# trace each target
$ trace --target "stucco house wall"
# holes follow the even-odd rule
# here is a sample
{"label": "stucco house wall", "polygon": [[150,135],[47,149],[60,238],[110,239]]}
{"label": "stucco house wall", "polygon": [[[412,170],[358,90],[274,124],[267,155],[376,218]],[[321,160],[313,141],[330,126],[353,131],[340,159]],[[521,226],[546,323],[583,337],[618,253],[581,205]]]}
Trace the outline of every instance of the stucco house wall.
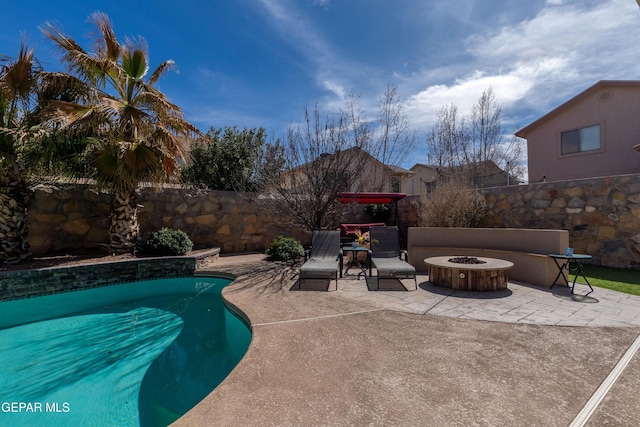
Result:
{"label": "stucco house wall", "polygon": [[437,168],[434,166],[422,164],[416,164],[409,170],[415,174],[411,175],[407,175],[402,178],[401,191],[409,195],[419,195],[425,192],[430,184],[436,181],[438,176]]}
{"label": "stucco house wall", "polygon": [[[633,149],[640,141],[640,81],[600,81],[539,119],[517,132],[516,135],[527,140],[529,182],[555,181],[640,173],[640,154]],[[600,125],[600,149],[567,154],[561,154],[561,136],[562,132],[594,126]]]}
{"label": "stucco house wall", "polygon": [[[305,180],[305,171],[311,168],[320,168],[331,171],[335,171],[337,179],[342,174],[347,174],[352,177],[350,188],[344,188],[344,191],[359,192],[367,191],[392,192],[404,192],[404,179],[414,172],[395,166],[385,165],[367,152],[358,148],[351,148],[342,152],[338,155],[334,154],[328,154],[322,155],[316,159],[291,171],[282,172],[281,178],[285,188],[293,188],[290,183],[292,174],[298,180]],[[392,181],[395,181],[396,186],[392,185]]]}

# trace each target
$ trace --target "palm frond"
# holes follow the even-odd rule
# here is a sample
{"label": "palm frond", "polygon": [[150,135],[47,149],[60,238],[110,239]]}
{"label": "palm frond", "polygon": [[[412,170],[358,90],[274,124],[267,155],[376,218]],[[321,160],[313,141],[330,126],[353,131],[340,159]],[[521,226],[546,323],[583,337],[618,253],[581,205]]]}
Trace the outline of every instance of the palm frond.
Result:
{"label": "palm frond", "polygon": [[32,94],[34,83],[34,72],[33,68],[34,62],[34,50],[28,48],[22,40],[20,47],[18,58],[7,66],[3,74],[3,85],[9,92],[12,99],[23,99],[27,98]]}
{"label": "palm frond", "polygon": [[54,43],[55,49],[60,55],[62,63],[66,65],[70,73],[78,75],[80,79],[90,82],[100,88],[104,87],[106,79],[106,71],[108,68],[101,59],[88,53],[70,37],[63,32],[47,22],[45,26],[40,28],[46,37]]}
{"label": "palm frond", "polygon": [[112,186],[117,187],[121,180],[120,167],[121,150],[117,144],[106,144],[102,142],[95,145],[93,152],[88,156],[90,163],[96,170],[96,179],[101,185]]}
{"label": "palm frond", "polygon": [[177,136],[162,126],[157,126],[153,135],[152,139],[159,150],[161,150],[165,156],[177,159],[184,164],[187,162],[189,154],[188,146],[190,145],[190,138]]}
{"label": "palm frond", "polygon": [[143,143],[132,143],[134,144],[129,144],[127,148],[123,150],[123,154],[122,158],[123,162],[123,172],[132,179],[132,182],[140,182],[150,177],[160,168],[159,153],[151,147]]}
{"label": "palm frond", "polygon": [[118,41],[110,21],[107,15],[101,12],[95,12],[90,16],[90,20],[96,25],[99,30],[100,34],[95,37],[94,47],[98,53],[98,56],[102,56],[111,61],[116,62],[119,58],[122,52],[122,48]]}
{"label": "palm frond", "polygon": [[64,128],[71,126],[85,119],[95,111],[93,107],[76,103],[56,100],[53,100],[48,102],[43,113],[44,117],[53,122],[60,125]]}
{"label": "palm frond", "polygon": [[163,125],[173,133],[177,135],[191,137],[204,137],[204,134],[197,128],[188,121],[180,117],[171,115],[163,118]]}
{"label": "palm frond", "polygon": [[45,104],[50,100],[73,101],[78,102],[89,103],[101,94],[96,90],[94,86],[88,84],[76,77],[67,73],[57,72],[41,72],[38,77],[39,79],[39,87],[38,96],[40,104]]}
{"label": "palm frond", "polygon": [[126,74],[133,79],[138,80],[144,77],[148,71],[147,61],[145,52],[139,49],[132,49],[125,47],[122,57],[122,67]]}
{"label": "palm frond", "polygon": [[96,103],[95,108],[99,113],[110,120],[117,120],[121,115],[127,104],[120,99],[108,96],[104,96]]}
{"label": "palm frond", "polygon": [[174,60],[167,60],[161,64],[155,69],[151,75],[148,80],[148,84],[152,86],[158,82],[159,78],[163,76],[167,73],[172,70],[177,71]]}
{"label": "palm frond", "polygon": [[159,114],[170,115],[174,115],[182,117],[183,113],[179,107],[168,100],[165,95],[148,85],[141,83],[139,92],[133,101],[138,105],[150,109]]}

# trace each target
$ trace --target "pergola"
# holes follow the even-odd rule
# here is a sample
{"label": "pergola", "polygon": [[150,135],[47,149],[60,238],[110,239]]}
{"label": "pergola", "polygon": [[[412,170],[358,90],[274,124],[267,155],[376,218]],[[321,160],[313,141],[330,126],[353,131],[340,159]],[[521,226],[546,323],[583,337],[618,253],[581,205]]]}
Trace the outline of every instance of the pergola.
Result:
{"label": "pergola", "polygon": [[395,224],[398,225],[398,215],[397,202],[408,195],[405,193],[394,193],[372,192],[343,192],[338,194],[337,198],[342,203],[372,204],[393,204],[395,212]]}

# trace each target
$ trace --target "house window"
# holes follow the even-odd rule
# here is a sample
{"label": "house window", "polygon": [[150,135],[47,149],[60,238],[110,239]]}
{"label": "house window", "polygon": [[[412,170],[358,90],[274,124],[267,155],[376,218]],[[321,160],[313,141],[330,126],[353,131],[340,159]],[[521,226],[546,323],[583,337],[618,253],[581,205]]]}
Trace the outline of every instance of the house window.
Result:
{"label": "house window", "polygon": [[400,178],[396,176],[392,176],[391,178],[390,176],[390,191],[394,193],[399,193],[400,191]]}
{"label": "house window", "polygon": [[561,154],[569,154],[595,150],[601,149],[600,136],[600,125],[593,126],[567,131],[561,133]]}

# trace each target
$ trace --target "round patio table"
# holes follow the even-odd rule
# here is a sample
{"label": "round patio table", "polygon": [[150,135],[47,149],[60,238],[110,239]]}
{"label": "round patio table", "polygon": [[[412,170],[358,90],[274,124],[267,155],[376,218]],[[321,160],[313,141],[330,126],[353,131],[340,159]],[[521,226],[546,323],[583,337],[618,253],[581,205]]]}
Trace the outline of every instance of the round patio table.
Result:
{"label": "round patio table", "polygon": [[[549,288],[562,283],[558,283],[558,279],[562,276],[565,282],[570,288],[573,295],[576,282],[578,276],[582,276],[586,284],[589,286],[590,290],[586,295],[590,294],[593,290],[584,273],[583,266],[583,262],[592,259],[592,255],[580,254],[565,255],[561,254],[548,254],[554,261],[559,270],[559,271],[553,283]],[[575,274],[572,286],[570,281],[564,273],[565,269],[567,270],[569,277],[572,270]],[[572,269],[570,264],[572,261],[576,266]]]}

